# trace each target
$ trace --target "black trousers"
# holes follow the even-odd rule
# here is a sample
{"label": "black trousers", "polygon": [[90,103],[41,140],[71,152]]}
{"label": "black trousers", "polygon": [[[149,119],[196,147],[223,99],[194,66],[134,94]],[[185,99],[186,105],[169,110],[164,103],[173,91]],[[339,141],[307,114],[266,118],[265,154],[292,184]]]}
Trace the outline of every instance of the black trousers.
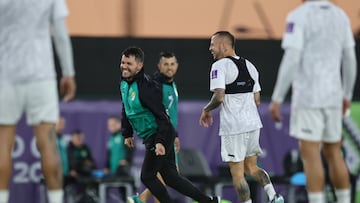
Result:
{"label": "black trousers", "polygon": [[171,187],[181,193],[201,203],[206,203],[210,202],[210,198],[203,193],[197,188],[188,180],[179,174],[176,168],[175,160],[174,143],[175,135],[173,136],[169,136],[169,140],[166,141],[165,147],[166,151],[166,155],[162,156],[156,156],[155,151],[155,144],[153,136],[150,137],[145,144],[146,146],[146,150],[142,168],[141,173],[141,181],[161,203],[173,203],[173,201],[169,195],[165,187],[156,176],[157,172],[159,172],[167,185]]}

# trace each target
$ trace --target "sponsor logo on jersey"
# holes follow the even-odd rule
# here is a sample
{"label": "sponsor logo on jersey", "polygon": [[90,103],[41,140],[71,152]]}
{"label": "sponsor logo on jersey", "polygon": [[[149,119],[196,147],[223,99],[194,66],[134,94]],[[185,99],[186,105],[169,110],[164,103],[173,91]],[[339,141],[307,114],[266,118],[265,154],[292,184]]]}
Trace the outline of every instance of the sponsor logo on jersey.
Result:
{"label": "sponsor logo on jersey", "polygon": [[241,82],[236,82],[237,86],[245,86],[246,84],[246,82],[244,81],[239,81]]}
{"label": "sponsor logo on jersey", "polygon": [[296,25],[292,22],[288,22],[286,25],[286,32],[288,33],[292,33],[294,29],[294,25]]}
{"label": "sponsor logo on jersey", "polygon": [[216,79],[217,77],[217,70],[213,70],[211,73],[211,79]]}
{"label": "sponsor logo on jersey", "polygon": [[133,91],[132,90],[130,97],[131,101],[134,101],[135,99],[136,93]]}

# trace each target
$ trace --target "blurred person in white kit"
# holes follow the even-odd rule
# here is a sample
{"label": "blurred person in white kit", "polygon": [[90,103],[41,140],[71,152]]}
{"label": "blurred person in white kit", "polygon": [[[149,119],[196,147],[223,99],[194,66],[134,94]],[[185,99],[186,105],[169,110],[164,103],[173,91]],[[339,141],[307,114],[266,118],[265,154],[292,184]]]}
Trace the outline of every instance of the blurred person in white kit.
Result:
{"label": "blurred person in white kit", "polygon": [[64,102],[68,102],[75,96],[76,88],[71,42],[66,28],[65,19],[68,13],[67,7],[64,0],[0,0],[0,127],[0,203],[5,203],[9,201],[9,185],[11,176],[12,162],[11,154],[15,139],[16,126],[24,112],[26,114],[27,124],[33,127],[37,142],[37,146],[41,155],[42,171],[44,175],[50,203],[63,203],[62,178],[62,172],[59,155],[57,151],[55,125],[59,117],[59,102],[51,36],[52,35],[62,71],[62,77],[60,83],[60,92],[64,97]]}
{"label": "blurred person in white kit", "polygon": [[292,86],[290,129],[290,135],[299,140],[299,147],[304,166],[309,203],[325,203],[324,185],[325,179],[321,156],[322,151],[328,164],[330,179],[334,187],[338,203],[351,203],[349,176],[347,168],[341,152],[342,117],[350,106],[356,78],[356,66],[355,43],[352,33],[349,19],[345,12],[334,4],[326,0],[307,0],[297,8],[289,13],[286,22],[286,31],[283,38],[282,47],[285,51],[280,67],[277,80],[269,109],[272,117],[276,121],[281,122],[280,107],[290,86]]}

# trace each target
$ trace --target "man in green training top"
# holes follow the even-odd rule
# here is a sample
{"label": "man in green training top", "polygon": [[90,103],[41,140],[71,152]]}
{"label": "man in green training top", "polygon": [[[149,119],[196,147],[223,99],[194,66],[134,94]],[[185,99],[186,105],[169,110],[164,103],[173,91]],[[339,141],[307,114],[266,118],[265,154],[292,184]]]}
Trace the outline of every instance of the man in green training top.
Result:
{"label": "man in green training top", "polygon": [[[170,120],[175,129],[177,129],[178,115],[178,93],[176,85],[174,79],[178,68],[178,64],[177,59],[174,53],[166,52],[161,52],[160,54],[159,61],[157,65],[158,69],[152,77],[161,84],[162,96],[162,102],[164,106],[166,111],[170,118]],[[145,189],[140,195],[135,195],[128,198],[129,203],[144,203],[151,198],[152,195],[149,189]],[[180,149],[180,142],[178,137],[176,133],[175,144],[175,160],[177,165],[177,154]],[[165,184],[160,174],[157,174],[158,179]],[[154,203],[159,203],[158,199],[154,198]]]}
{"label": "man in green training top", "polygon": [[161,99],[162,93],[158,83],[154,80],[152,80],[145,74],[143,69],[144,59],[144,53],[140,48],[134,47],[129,47],[123,52],[120,65],[122,80],[120,84],[120,89],[123,103],[122,130],[126,145],[130,147],[134,147],[133,130],[143,140],[146,150],[141,172],[141,181],[161,203],[172,203],[173,201],[169,195],[165,187],[157,177],[157,173],[159,172],[167,185],[173,188],[179,192],[194,199],[201,203],[221,202],[218,197],[209,197],[203,193],[187,180],[178,173],[175,162],[174,141],[176,136],[176,132],[165,109]]}

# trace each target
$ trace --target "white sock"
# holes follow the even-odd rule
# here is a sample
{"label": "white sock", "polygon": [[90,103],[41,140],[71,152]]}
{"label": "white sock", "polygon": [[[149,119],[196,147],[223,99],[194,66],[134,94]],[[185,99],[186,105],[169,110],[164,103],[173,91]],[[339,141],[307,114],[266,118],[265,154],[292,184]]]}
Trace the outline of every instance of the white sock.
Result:
{"label": "white sock", "polygon": [[275,190],[272,183],[270,183],[264,186],[264,190],[268,196],[269,198],[269,200],[273,200],[276,194]]}
{"label": "white sock", "polygon": [[244,202],[245,203],[252,203],[252,200],[250,199]]}
{"label": "white sock", "polygon": [[308,195],[309,203],[325,203],[325,196],[323,192],[309,192]]}
{"label": "white sock", "polygon": [[60,190],[48,190],[48,193],[49,203],[63,203],[63,190],[59,189]]}
{"label": "white sock", "polygon": [[337,198],[337,202],[340,203],[350,203],[351,199],[350,189],[338,189],[340,190],[336,190],[335,193]]}
{"label": "white sock", "polygon": [[7,190],[0,190],[0,203],[7,203],[9,199],[9,191]]}

